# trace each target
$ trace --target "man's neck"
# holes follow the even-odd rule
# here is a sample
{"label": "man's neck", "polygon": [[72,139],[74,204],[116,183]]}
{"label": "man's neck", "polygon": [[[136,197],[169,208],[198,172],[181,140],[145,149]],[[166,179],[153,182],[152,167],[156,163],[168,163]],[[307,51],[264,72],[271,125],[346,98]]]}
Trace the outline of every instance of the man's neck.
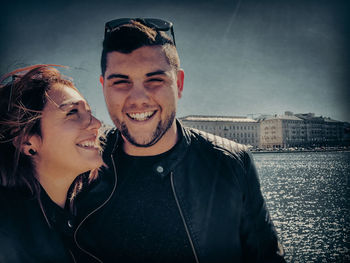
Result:
{"label": "man's neck", "polygon": [[174,121],[173,125],[169,128],[167,132],[163,135],[161,139],[153,145],[149,147],[139,147],[134,145],[129,142],[123,137],[124,142],[123,147],[124,152],[129,155],[134,156],[152,156],[156,155],[161,154],[168,151],[173,147],[175,146],[178,140],[178,132],[176,122]]}

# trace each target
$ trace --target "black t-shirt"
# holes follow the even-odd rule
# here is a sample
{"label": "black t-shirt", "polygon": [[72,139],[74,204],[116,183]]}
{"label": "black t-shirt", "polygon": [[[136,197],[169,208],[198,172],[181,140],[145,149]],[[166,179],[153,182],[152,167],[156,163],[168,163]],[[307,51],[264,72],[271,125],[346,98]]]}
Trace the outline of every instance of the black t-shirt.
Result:
{"label": "black t-shirt", "polygon": [[185,228],[173,194],[169,175],[163,177],[158,173],[156,164],[168,156],[172,150],[156,156],[139,157],[126,155],[120,146],[116,155],[117,177],[117,184],[116,191],[112,198],[105,207],[98,212],[104,219],[103,226],[98,226],[95,230],[100,232],[96,235],[98,247],[94,248],[96,255],[105,262],[195,262],[195,260]]}

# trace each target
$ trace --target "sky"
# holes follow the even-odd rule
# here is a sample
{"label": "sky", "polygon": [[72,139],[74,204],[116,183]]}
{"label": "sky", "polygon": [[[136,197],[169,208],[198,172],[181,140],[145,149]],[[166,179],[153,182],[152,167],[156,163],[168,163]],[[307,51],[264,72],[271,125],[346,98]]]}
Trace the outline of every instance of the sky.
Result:
{"label": "sky", "polygon": [[100,71],[100,59],[105,22],[116,18],[127,17],[152,17],[173,21],[177,47],[185,77],[183,97],[179,101],[177,116],[196,115],[212,115],[257,117],[261,114],[282,114],[286,111],[297,113],[306,113],[310,112],[337,120],[350,122],[350,106],[348,102],[350,97],[350,51],[350,4],[345,0],[255,0],[175,1],[163,0],[135,1],[105,0],[81,1],[12,1],[1,4],[0,31],[1,38],[0,47],[0,75],[20,67],[45,63],[66,65],[71,68],[62,72],[66,75],[72,77],[77,87],[87,99],[97,117],[106,123],[111,124],[105,104],[99,79]]}

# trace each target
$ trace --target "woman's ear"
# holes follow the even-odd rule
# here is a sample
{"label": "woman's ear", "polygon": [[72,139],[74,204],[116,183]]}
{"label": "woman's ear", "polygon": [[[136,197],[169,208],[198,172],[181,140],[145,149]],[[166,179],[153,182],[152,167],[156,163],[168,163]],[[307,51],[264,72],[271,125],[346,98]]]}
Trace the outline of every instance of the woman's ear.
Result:
{"label": "woman's ear", "polygon": [[25,139],[21,146],[21,152],[22,152],[26,155],[31,157],[37,154],[37,152],[39,149],[41,144],[41,140],[40,136],[36,135],[31,135],[33,136],[28,137],[26,141]]}

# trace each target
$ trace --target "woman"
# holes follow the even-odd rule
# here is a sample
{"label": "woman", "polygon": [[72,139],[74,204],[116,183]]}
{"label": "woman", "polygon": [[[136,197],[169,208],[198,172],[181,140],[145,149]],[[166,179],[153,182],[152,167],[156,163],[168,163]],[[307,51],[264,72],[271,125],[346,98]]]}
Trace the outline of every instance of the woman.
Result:
{"label": "woman", "polygon": [[17,70],[4,76],[12,79],[9,83],[0,86],[0,240],[0,262],[75,262],[73,253],[64,246],[65,241],[69,242],[74,226],[74,207],[72,203],[74,197],[81,188],[84,182],[89,182],[96,177],[98,168],[102,163],[98,135],[101,124],[96,118],[91,115],[91,111],[86,101],[74,86],[72,82],[62,76],[58,70],[51,65],[37,65]]}

